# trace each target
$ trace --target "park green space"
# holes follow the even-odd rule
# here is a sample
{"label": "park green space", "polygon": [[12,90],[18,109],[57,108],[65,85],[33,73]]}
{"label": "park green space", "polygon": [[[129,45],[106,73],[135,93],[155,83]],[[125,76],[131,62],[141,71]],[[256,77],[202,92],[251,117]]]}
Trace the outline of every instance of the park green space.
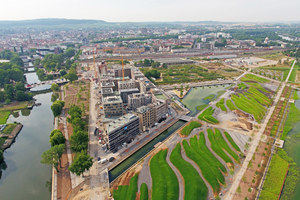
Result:
{"label": "park green space", "polygon": [[172,152],[170,156],[170,159],[173,164],[180,172],[184,180],[185,195],[184,198],[186,200],[194,200],[203,199],[203,200],[207,199],[208,191],[208,189],[204,182],[197,171],[196,170],[191,164],[183,159],[181,155],[181,145],[178,143]]}
{"label": "park green space", "polygon": [[179,198],[179,184],[176,175],[168,164],[166,160],[167,150],[162,150],[157,153],[157,154],[153,156],[150,162],[150,169],[152,180],[152,199],[161,200],[174,200]]}
{"label": "park green space", "polygon": [[232,111],[237,109],[235,105],[233,104],[232,100],[228,99],[227,101],[226,99],[226,104],[228,108]]}
{"label": "park green space", "polygon": [[191,122],[186,126],[182,129],[180,133],[185,136],[187,136],[191,133],[193,129],[200,127],[201,127],[201,124],[200,123],[196,121],[193,121]]}
{"label": "park green space", "polygon": [[290,130],[292,130],[292,129],[297,122],[300,121],[300,110],[296,107],[295,103],[290,103],[290,106],[288,114],[283,130],[281,137],[282,140],[286,140],[285,139]]}
{"label": "park green space", "polygon": [[230,135],[230,134],[225,131],[224,130],[224,134],[227,139],[235,150],[239,152],[240,152],[240,148],[238,146],[234,141]]}
{"label": "park green space", "polygon": [[226,99],[222,98],[219,102],[216,103],[216,107],[220,108],[221,110],[227,112],[227,110],[224,104],[224,100]]}
{"label": "park green space", "polygon": [[1,132],[4,134],[5,134],[9,135],[14,129],[17,125],[16,123],[11,123],[13,124],[7,124],[7,125],[3,131]]}
{"label": "park green space", "polygon": [[201,113],[198,117],[199,120],[201,120],[205,121],[209,123],[216,124],[220,122],[215,118],[212,116],[214,112],[215,109],[210,106],[211,107],[209,107]]}
{"label": "park green space", "polygon": [[223,147],[221,145],[220,147],[219,141],[216,137],[214,132],[212,131],[214,130],[208,129],[207,131],[209,140],[210,140],[212,150],[226,162],[226,163],[230,163],[234,169],[233,164],[233,162],[231,158],[226,154]]}
{"label": "park green space", "polygon": [[148,193],[148,189],[147,184],[143,183],[142,182],[140,189],[140,200],[148,200],[148,196],[149,194]]}
{"label": "park green space", "polygon": [[214,193],[218,194],[220,190],[220,184],[225,184],[225,180],[223,175],[222,172],[226,172],[226,168],[222,165],[209,150],[206,146],[205,144],[205,140],[204,135],[203,133],[200,134],[200,138],[198,141],[197,136],[196,136],[190,139],[190,146],[186,140],[185,139],[182,143],[187,156],[197,164],[200,169],[203,176],[206,179],[213,189]]}
{"label": "park green space", "polygon": [[264,78],[260,77],[259,77],[255,75],[251,74],[247,74],[241,78],[241,81],[247,82],[248,81],[255,81],[261,83],[266,83],[270,81]]}
{"label": "park green space", "polygon": [[289,166],[289,163],[278,155],[279,154],[274,154],[271,161],[262,190],[260,196],[260,200],[278,199],[279,195],[280,195]]}
{"label": "park green space", "polygon": [[113,191],[113,196],[115,200],[122,200],[126,199],[127,200],[135,200],[136,198],[136,194],[138,191],[138,184],[137,186],[138,178],[138,174],[135,174],[130,180],[130,181],[129,185],[122,185],[117,187],[119,188]]}

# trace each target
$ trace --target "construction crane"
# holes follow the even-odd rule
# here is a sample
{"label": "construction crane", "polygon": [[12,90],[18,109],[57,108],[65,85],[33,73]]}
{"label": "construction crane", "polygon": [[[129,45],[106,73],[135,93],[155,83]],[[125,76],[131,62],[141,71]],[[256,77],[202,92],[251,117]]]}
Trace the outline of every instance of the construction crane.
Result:
{"label": "construction crane", "polygon": [[95,78],[97,78],[97,74],[98,76],[97,72],[95,58],[95,53],[97,53],[97,48],[96,46],[96,51],[94,48],[93,57],[93,65],[95,74]]}
{"label": "construction crane", "polygon": [[124,69],[123,56],[122,57],[122,80],[124,81],[125,80],[124,77]]}

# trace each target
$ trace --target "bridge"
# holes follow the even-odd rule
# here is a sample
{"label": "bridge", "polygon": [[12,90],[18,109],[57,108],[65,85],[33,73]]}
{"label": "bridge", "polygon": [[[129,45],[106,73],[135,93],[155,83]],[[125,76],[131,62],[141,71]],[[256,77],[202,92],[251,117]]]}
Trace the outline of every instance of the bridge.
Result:
{"label": "bridge", "polygon": [[180,120],[185,121],[187,122],[192,121],[193,117],[185,115],[181,115],[179,118]]}
{"label": "bridge", "polygon": [[190,88],[196,87],[211,86],[221,85],[230,84],[234,84],[237,82],[233,80],[221,80],[219,81],[209,81],[203,82],[187,83],[178,84],[166,85],[160,85],[159,88],[166,90],[174,90],[175,86],[176,88],[180,88],[182,84],[184,89],[187,84]]}
{"label": "bridge", "polygon": [[26,84],[25,87],[26,89],[30,89],[44,85],[53,85],[51,84],[55,83],[59,85],[61,85],[69,82],[70,81],[64,78],[63,79],[59,79],[46,81],[43,81],[39,83],[30,84]]}

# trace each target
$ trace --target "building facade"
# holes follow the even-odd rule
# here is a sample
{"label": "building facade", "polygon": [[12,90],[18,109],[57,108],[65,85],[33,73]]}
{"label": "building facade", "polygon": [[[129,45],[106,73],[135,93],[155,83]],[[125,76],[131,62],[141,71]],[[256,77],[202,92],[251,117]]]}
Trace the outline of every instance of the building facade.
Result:
{"label": "building facade", "polygon": [[127,114],[107,124],[107,132],[109,144],[109,147],[110,151],[114,153],[118,151],[118,150],[124,143],[129,142],[137,136],[140,132],[139,118],[135,115],[131,114]]}
{"label": "building facade", "polygon": [[111,96],[107,97],[104,97],[103,100],[103,107],[105,115],[105,117],[112,117],[119,116],[123,115],[124,110],[123,109],[123,103],[121,97],[117,96]]}
{"label": "building facade", "polygon": [[146,105],[150,104],[152,101],[152,96],[151,94],[135,93],[134,94],[130,94],[128,97],[128,108],[132,110],[135,110],[140,107]]}

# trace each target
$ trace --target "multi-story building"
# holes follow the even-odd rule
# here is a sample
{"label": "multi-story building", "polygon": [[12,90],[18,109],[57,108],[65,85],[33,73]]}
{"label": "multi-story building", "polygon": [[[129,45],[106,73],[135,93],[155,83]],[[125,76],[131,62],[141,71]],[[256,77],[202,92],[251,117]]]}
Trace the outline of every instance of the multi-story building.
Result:
{"label": "multi-story building", "polygon": [[157,101],[153,103],[146,106],[142,106],[136,109],[136,115],[139,116],[141,130],[145,131],[148,128],[153,126],[156,122],[160,122],[162,120],[166,118],[167,110],[167,104],[165,101],[161,100],[157,100]]}
{"label": "multi-story building", "polygon": [[140,128],[143,132],[144,131],[148,128],[153,126],[156,122],[156,117],[155,110],[153,106],[142,106],[138,108],[137,109],[135,113],[139,118],[140,122]]}
{"label": "multi-story building", "polygon": [[105,117],[112,117],[119,116],[123,115],[124,110],[123,109],[123,103],[121,97],[117,96],[111,96],[107,97],[104,97],[103,100],[103,107],[105,115]]}
{"label": "multi-story building", "polygon": [[135,93],[134,94],[130,94],[128,97],[128,108],[132,110],[136,110],[139,107],[150,104],[152,101],[152,96],[151,94]]}
{"label": "multi-story building", "polygon": [[[114,66],[114,73],[115,77],[123,77],[122,70],[122,66]],[[124,67],[124,77],[129,77],[131,79],[132,77],[131,70],[132,69],[128,67]]]}
{"label": "multi-story building", "polygon": [[112,88],[103,88],[102,87],[101,92],[103,98],[106,97],[110,96],[114,96],[114,93]]}
{"label": "multi-story building", "polygon": [[129,89],[119,90],[120,95],[122,100],[124,104],[127,104],[128,102],[128,97],[130,94],[139,93],[139,90],[136,88],[132,88],[134,89]]}
{"label": "multi-story building", "polygon": [[131,89],[136,88],[138,87],[138,83],[136,81],[132,80],[128,80],[126,81],[119,81],[118,84],[118,89],[120,90]]}
{"label": "multi-story building", "polygon": [[130,142],[134,137],[140,133],[140,130],[139,119],[136,115],[132,114],[127,114],[107,124],[106,129],[108,137],[110,151],[114,153],[118,151],[119,147],[121,146],[126,142]]}

